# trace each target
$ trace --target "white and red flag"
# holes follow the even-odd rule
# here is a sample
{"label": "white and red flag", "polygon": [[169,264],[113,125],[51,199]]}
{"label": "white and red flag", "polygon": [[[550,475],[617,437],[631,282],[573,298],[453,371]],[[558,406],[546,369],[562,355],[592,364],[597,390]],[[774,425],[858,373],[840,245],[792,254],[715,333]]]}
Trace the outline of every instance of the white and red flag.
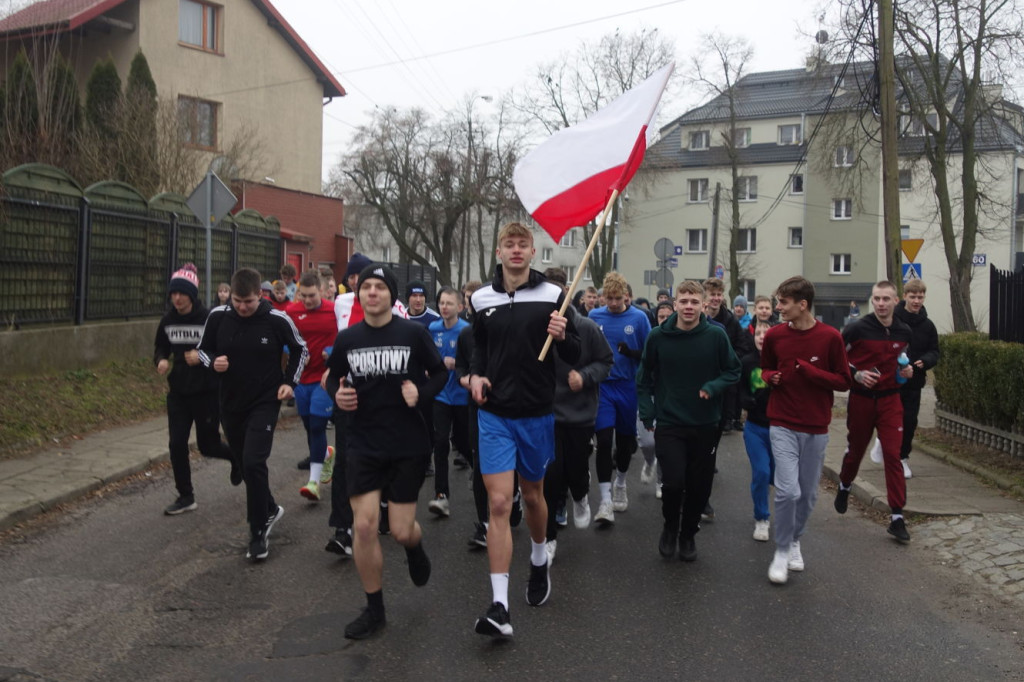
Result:
{"label": "white and red flag", "polygon": [[611,192],[624,189],[642,162],[647,145],[648,128],[675,64],[669,64],[580,123],[555,133],[519,161],[514,171],[513,182],[520,200],[535,221],[557,242],[572,227],[585,225],[604,208]]}

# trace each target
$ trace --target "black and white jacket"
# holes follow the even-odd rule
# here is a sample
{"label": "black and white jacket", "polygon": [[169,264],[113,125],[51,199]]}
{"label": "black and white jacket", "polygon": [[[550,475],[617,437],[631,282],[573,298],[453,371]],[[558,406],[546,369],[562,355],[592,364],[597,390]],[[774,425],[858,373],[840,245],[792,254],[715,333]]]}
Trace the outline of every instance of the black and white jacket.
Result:
{"label": "black and white jacket", "polygon": [[[547,339],[547,329],[551,312],[559,309],[564,298],[562,288],[546,281],[541,272],[530,270],[528,282],[509,293],[505,288],[500,264],[491,285],[480,288],[471,296],[475,316],[473,326],[474,349],[470,366],[471,374],[487,377],[492,384],[486,402],[479,408],[499,416],[509,418],[535,417],[552,413],[555,389],[555,373],[554,356],[550,351],[542,362],[537,359]],[[555,343],[560,358],[571,365],[577,363],[580,355],[580,340],[571,315],[567,319],[566,340]]]}

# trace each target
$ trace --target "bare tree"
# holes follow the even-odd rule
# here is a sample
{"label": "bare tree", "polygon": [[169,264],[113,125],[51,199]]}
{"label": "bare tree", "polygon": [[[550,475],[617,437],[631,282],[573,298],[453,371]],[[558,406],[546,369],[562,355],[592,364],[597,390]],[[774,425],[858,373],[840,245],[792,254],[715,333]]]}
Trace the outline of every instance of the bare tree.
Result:
{"label": "bare tree", "polygon": [[755,179],[742,176],[741,150],[749,144],[738,124],[738,111],[741,95],[735,84],[746,75],[747,66],[753,57],[753,49],[745,39],[717,33],[703,35],[700,50],[691,58],[692,68],[691,83],[702,88],[719,103],[720,112],[710,111],[709,115],[723,119],[724,127],[719,131],[722,145],[728,159],[731,180],[729,196],[730,202],[730,222],[728,252],[730,280],[729,295],[730,300],[740,293],[740,282],[743,276],[738,255],[741,225],[740,204],[741,196],[749,196],[752,190],[756,196],[756,187],[751,186]]}
{"label": "bare tree", "polygon": [[[604,37],[595,44],[581,43],[575,52],[551,63],[538,65],[534,78],[526,87],[513,94],[511,106],[523,117],[524,122],[542,133],[549,134],[578,123],[624,92],[637,85],[674,59],[675,51],[672,42],[654,29],[643,29],[626,35],[617,31]],[[592,254],[589,266],[595,285],[599,286],[613,265],[615,239],[620,217],[616,203],[609,223],[602,233],[602,239]],[[592,222],[582,228],[588,243],[594,235],[596,224]]]}

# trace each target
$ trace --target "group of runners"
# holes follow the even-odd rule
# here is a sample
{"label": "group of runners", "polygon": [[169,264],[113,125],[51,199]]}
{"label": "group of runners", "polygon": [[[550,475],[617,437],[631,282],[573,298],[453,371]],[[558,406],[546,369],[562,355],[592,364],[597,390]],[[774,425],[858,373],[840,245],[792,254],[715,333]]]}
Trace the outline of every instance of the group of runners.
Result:
{"label": "group of runners", "polygon": [[[449,441],[472,468],[476,518],[470,544],[488,552],[491,595],[474,631],[494,637],[512,636],[509,592],[514,526],[525,519],[532,548],[525,597],[530,606],[544,605],[552,592],[551,567],[571,500],[573,525],[585,529],[591,522],[590,454],[595,451],[599,498],[594,521],[608,527],[629,504],[625,475],[638,446],[645,450],[641,482],[656,483],[664,520],[657,548],[664,558],[697,559],[696,534],[715,513],[710,504],[719,443],[724,431],[741,430],[750,462],[755,541],[770,540],[769,488],[774,485],[774,556],[767,575],[777,585],[805,566],[800,544],[817,497],[835,391],[850,391],[847,447],[834,509],[845,514],[850,487],[876,430],[893,515],[887,532],[904,543],[910,539],[903,518],[909,453],[925,372],[938,361],[937,336],[923,308],[924,284],[909,286],[902,304],[892,283],[879,281],[870,292],[873,310],[840,333],[813,315],[814,286],[802,277],[790,277],[775,290],[775,323],[770,297],[755,298],[755,313],[741,320],[723,305],[722,280],[688,281],[660,295],[653,312],[634,307],[629,283],[614,271],[605,277],[600,302],[560,313],[567,292],[564,272],[532,270],[533,233],[521,223],[508,223],[499,232],[495,278],[479,288],[439,290],[436,313],[427,307],[423,282],[406,285],[407,308],[400,302],[397,279],[387,267],[356,253],[345,272],[346,292],[329,301],[320,272],[302,273],[292,303],[281,310],[262,297],[259,272],[242,268],[231,277],[229,301],[207,313],[198,300],[198,276],[190,265],[174,273],[169,287],[172,306],[157,330],[156,369],[169,374],[168,413],[172,466],[179,498],[164,511],[173,515],[196,508],[188,466],[188,434],[194,421],[201,453],[230,461],[230,483],[246,485],[250,560],[261,561],[269,555],[268,537],[285,511],[270,491],[267,466],[281,401],[293,398],[307,433],[310,475],[299,494],[316,502],[330,483],[332,535],[325,549],[355,560],[367,605],[344,632],[351,639],[367,638],[385,626],[380,536],[388,533],[405,548],[411,580],[419,587],[428,583],[431,567],[415,512],[420,490],[431,469],[436,483],[427,510],[449,517]],[[333,419],[336,444],[328,446],[326,432]]]}

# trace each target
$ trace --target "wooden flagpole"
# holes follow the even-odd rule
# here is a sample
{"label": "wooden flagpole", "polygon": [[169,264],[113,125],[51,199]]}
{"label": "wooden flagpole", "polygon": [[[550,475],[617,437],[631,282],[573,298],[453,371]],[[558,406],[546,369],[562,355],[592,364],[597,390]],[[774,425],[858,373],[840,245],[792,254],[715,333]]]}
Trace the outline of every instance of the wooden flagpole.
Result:
{"label": "wooden flagpole", "polygon": [[[612,208],[619,195],[618,189],[612,191],[608,201],[598,221],[595,232],[591,239],[587,249],[583,256],[580,264],[566,294],[562,305],[559,311],[559,316],[564,316],[575,292],[580,279],[585,271],[586,266],[601,234],[608,218],[611,214]],[[554,339],[550,334],[549,334],[537,360],[544,361]]]}

